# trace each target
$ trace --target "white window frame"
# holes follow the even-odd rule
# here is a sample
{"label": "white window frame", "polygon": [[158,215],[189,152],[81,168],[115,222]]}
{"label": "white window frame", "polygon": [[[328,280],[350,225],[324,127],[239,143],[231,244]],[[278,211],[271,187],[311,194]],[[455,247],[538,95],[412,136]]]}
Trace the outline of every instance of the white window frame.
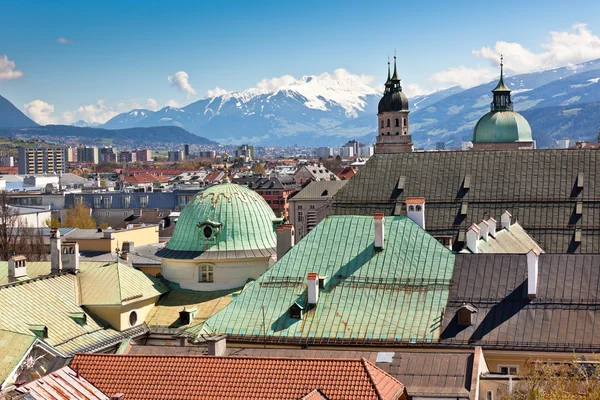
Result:
{"label": "white window frame", "polygon": [[101,208],[102,204],[102,198],[100,197],[94,197],[94,208]]}
{"label": "white window frame", "polygon": [[122,204],[123,208],[130,208],[130,196],[124,196],[122,199]]}
{"label": "white window frame", "polygon": [[140,196],[140,207],[143,208],[147,208],[148,206],[149,200],[149,196],[145,195],[147,196]]}
{"label": "white window frame", "polygon": [[108,196],[110,197],[104,197],[102,200],[102,204],[103,208],[111,208],[112,206],[112,197]]}
{"label": "white window frame", "polygon": [[210,283],[214,282],[214,265],[210,264],[203,264],[199,266],[199,274],[198,279],[199,283]]}
{"label": "white window frame", "polygon": [[[519,366],[518,365],[508,364],[499,364],[498,367],[498,373],[502,373],[502,368],[504,368],[508,369],[508,375],[514,375],[518,374],[519,370]],[[512,369],[516,370],[514,374],[509,371]]]}

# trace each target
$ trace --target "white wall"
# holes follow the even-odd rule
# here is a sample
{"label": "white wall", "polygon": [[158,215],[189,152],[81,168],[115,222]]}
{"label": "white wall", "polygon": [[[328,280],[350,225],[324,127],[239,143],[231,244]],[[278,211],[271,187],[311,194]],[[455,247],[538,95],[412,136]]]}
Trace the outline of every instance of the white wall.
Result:
{"label": "white wall", "polygon": [[[209,291],[222,290],[243,287],[250,278],[255,279],[264,273],[272,264],[272,258],[255,258],[251,259],[209,260],[184,260],[162,259],[161,272],[164,278],[172,282],[178,283],[184,289],[200,291]],[[214,266],[213,271],[213,278],[213,283],[199,282],[200,274],[200,266],[204,264],[211,264]]]}

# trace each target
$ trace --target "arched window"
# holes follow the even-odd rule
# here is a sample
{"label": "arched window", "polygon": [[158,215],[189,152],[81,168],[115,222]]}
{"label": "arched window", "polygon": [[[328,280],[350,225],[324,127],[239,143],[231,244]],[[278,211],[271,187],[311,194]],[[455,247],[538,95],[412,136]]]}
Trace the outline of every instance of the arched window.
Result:
{"label": "arched window", "polygon": [[390,127],[390,119],[387,119],[387,127]]}
{"label": "arched window", "polygon": [[406,127],[407,127],[407,118],[405,118],[407,117],[403,118],[403,126]]}
{"label": "arched window", "polygon": [[395,127],[399,127],[399,120],[397,117],[395,120]]}
{"label": "arched window", "polygon": [[384,120],[381,120],[381,128],[384,128]]}
{"label": "arched window", "polygon": [[421,211],[422,209],[421,205],[417,205],[416,207],[416,211]]}
{"label": "arched window", "polygon": [[412,211],[410,212],[414,211],[414,206],[410,205],[409,207],[409,211]]}

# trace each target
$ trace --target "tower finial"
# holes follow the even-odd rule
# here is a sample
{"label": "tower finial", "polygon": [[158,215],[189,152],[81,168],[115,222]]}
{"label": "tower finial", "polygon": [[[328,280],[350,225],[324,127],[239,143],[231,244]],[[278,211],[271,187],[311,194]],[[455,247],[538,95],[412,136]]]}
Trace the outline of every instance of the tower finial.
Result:
{"label": "tower finial", "polygon": [[388,54],[388,63],[387,61],[388,72],[386,84],[388,84],[389,83],[391,78],[390,67],[390,58]]}
{"label": "tower finial", "polygon": [[392,77],[392,81],[398,81],[400,80],[398,76],[397,70],[396,55],[395,56],[396,51],[394,49],[394,72]]}
{"label": "tower finial", "polygon": [[223,156],[224,166],[223,171],[224,169],[224,177],[222,182],[224,183],[228,183],[230,182],[228,173],[227,160],[228,156],[227,153],[224,153]]}
{"label": "tower finial", "polygon": [[503,78],[503,55],[501,54],[500,60],[501,74],[501,78]]}

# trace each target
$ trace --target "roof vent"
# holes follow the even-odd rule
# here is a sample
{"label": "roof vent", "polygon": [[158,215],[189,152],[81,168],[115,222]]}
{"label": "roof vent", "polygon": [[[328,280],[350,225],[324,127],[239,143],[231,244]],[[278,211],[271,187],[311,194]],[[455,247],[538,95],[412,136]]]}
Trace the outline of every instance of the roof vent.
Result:
{"label": "roof vent", "polygon": [[582,189],[584,188],[584,184],[583,179],[584,181],[584,176],[583,172],[579,172],[577,178],[577,188],[581,190]]}
{"label": "roof vent", "polygon": [[480,235],[480,229],[478,225],[476,224],[472,224],[467,231],[466,238],[467,243],[467,247],[473,254],[477,254],[478,252],[477,246]]}
{"label": "roof vent", "polygon": [[538,269],[540,251],[533,247],[527,254],[528,282],[527,286],[528,288],[528,297],[533,298],[537,297],[538,287],[539,267]]}
{"label": "roof vent", "polygon": [[43,339],[47,339],[48,337],[48,329],[46,325],[38,324],[32,324],[28,326],[30,331],[32,331],[38,338]]}
{"label": "roof vent", "polygon": [[497,221],[493,218],[489,217],[491,218],[488,218],[487,222],[489,230],[489,235],[493,237],[494,238],[496,237],[497,227]]}
{"label": "roof vent", "polygon": [[295,302],[290,306],[289,310],[291,318],[296,319],[303,319],[304,312],[304,308],[299,302]]}
{"label": "roof vent", "polygon": [[465,175],[463,183],[463,188],[466,192],[467,191],[470,189],[471,181],[471,177],[468,173],[467,175]]}
{"label": "roof vent", "polygon": [[405,203],[406,203],[407,217],[409,218],[418,225],[425,230],[425,198],[419,197],[415,197],[413,198],[406,198]]}
{"label": "roof vent", "polygon": [[17,255],[19,256],[14,256],[9,259],[8,264],[8,281],[13,283],[16,279],[28,276],[27,275],[26,264],[26,257],[22,255]]}
{"label": "roof vent", "polygon": [[197,312],[197,308],[192,308],[188,309],[184,306],[183,310],[179,312],[179,314],[181,325],[188,325],[192,322],[195,317]]}
{"label": "roof vent", "polygon": [[474,316],[477,312],[476,308],[470,304],[464,302],[457,311],[457,321],[459,326],[470,326],[474,325]]}
{"label": "roof vent", "polygon": [[489,226],[487,221],[483,220],[478,224],[478,225],[480,232],[480,238],[487,242],[488,241],[489,231]]}

